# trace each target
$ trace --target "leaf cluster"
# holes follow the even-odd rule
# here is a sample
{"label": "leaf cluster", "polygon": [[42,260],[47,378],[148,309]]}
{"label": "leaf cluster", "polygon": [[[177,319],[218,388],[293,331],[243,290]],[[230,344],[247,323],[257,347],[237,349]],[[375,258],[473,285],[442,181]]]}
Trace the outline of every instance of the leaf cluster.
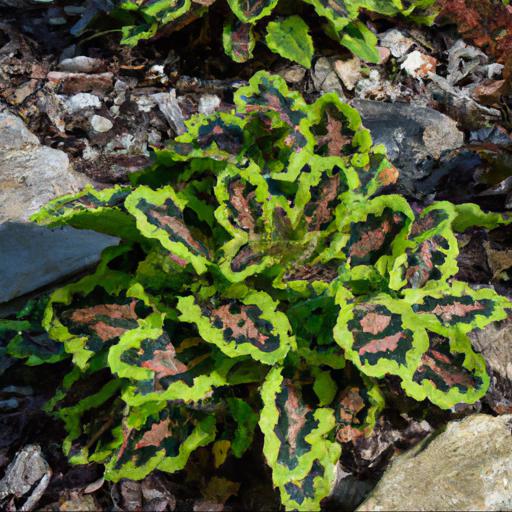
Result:
{"label": "leaf cluster", "polygon": [[[241,63],[251,59],[257,40],[263,41],[271,51],[309,68],[314,51],[314,46],[308,23],[300,16],[306,4],[310,4],[325,23],[324,30],[326,34],[366,61],[376,63],[380,60],[376,47],[377,38],[359,18],[363,11],[391,17],[399,15],[406,16],[419,23],[431,23],[435,17],[431,8],[435,4],[435,0],[416,0],[404,2],[400,0],[306,0],[288,3],[277,0],[227,0],[231,14],[224,25],[223,44],[225,52],[236,62]],[[142,40],[154,37],[159,30],[175,31],[186,25],[192,20],[208,12],[215,0],[159,0],[151,2],[143,2],[139,0],[122,0],[111,13],[122,22],[122,43],[133,46]]]}
{"label": "leaf cluster", "polygon": [[96,272],[53,292],[34,324],[3,326],[30,334],[36,327],[60,348],[46,352],[19,334],[8,346],[8,352],[35,365],[71,356],[74,367],[47,409],[64,420],[68,434],[63,446],[73,463],[104,462],[108,480],[140,479],[155,469],[172,472],[182,469],[195,448],[209,445],[219,467],[229,457],[241,457],[251,444],[257,424],[264,437],[263,451],[284,506],[291,510],[315,510],[331,489],[342,444],[369,434],[384,403],[381,378],[395,375],[407,395],[419,401],[427,399],[441,408],[478,401],[487,390],[489,379],[483,358],[472,349],[467,333],[504,317],[512,304],[489,288],[474,289],[456,280],[458,247],[455,231],[474,225],[491,226],[509,221],[496,214],[485,214],[476,205],[435,202],[426,207],[412,205],[401,195],[385,193],[398,177],[398,170],[387,161],[382,147],[375,147],[357,112],[330,93],[309,105],[279,77],[260,72],[235,93],[235,109],[190,119],[186,132],[156,154],[156,164],[132,176],[132,184],[99,191],[89,188],[51,202],[33,218],[39,223],[52,226],[66,225],[118,235],[120,244],[105,251]]}

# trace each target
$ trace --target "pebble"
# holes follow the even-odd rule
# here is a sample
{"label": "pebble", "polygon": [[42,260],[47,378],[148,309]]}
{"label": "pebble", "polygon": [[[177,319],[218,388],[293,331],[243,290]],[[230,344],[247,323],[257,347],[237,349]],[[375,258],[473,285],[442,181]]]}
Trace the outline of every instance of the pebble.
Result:
{"label": "pebble", "polygon": [[90,108],[100,108],[102,104],[98,96],[88,93],[79,93],[65,99],[63,97],[65,104],[66,108],[71,114]]}
{"label": "pebble", "polygon": [[387,31],[379,36],[380,40],[380,46],[387,48],[390,50],[392,56],[399,59],[403,57],[407,54],[414,44],[414,40],[405,36],[403,33],[396,29],[392,29]]}
{"label": "pebble", "polygon": [[361,62],[359,58],[355,57],[347,61],[337,60],[334,64],[334,68],[338,76],[343,83],[346,88],[351,91],[355,88],[356,83],[362,78],[361,67]]}
{"label": "pebble", "polygon": [[220,98],[216,95],[206,94],[200,97],[198,109],[199,113],[207,115],[214,113],[218,108],[220,106],[221,102]]}
{"label": "pebble", "polygon": [[104,117],[97,115],[93,115],[91,119],[91,125],[94,130],[99,133],[104,133],[110,131],[113,127],[113,123],[108,119]]}
{"label": "pebble", "polygon": [[105,63],[100,59],[92,58],[85,56],[78,56],[71,58],[67,58],[61,61],[58,66],[60,70],[65,72],[80,73],[96,73],[105,70]]}

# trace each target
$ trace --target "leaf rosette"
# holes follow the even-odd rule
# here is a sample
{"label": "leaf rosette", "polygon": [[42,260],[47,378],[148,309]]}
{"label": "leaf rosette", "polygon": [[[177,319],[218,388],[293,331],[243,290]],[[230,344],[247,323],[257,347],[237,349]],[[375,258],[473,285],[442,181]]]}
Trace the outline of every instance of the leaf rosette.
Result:
{"label": "leaf rosette", "polygon": [[[157,153],[155,164],[134,176],[130,186],[96,192],[89,188],[77,195],[55,200],[34,218],[43,224],[66,225],[115,233],[119,219],[121,244],[105,251],[96,272],[53,292],[37,322],[24,316],[0,322],[0,333],[46,334],[50,344],[28,358],[29,364],[53,363],[71,354],[74,368],[47,408],[64,421],[68,434],[63,447],[74,463],[104,462],[108,479],[142,478],[155,469],[171,472],[183,470],[191,453],[200,447],[210,453],[214,472],[230,457],[243,457],[259,430],[263,435],[263,451],[284,505],[288,510],[317,510],[332,488],[341,447],[370,434],[384,405],[384,388],[392,375],[409,397],[448,409],[461,402],[472,403],[483,397],[490,383],[484,360],[472,347],[467,334],[506,317],[512,303],[489,288],[475,288],[456,280],[458,245],[455,233],[476,225],[492,228],[511,221],[501,214],[483,212],[478,206],[435,202],[420,208],[392,191],[399,174],[379,147],[374,147],[358,113],[330,93],[308,104],[300,94],[290,91],[282,79],[261,71],[235,93],[233,110],[188,120],[186,132]],[[27,358],[29,343],[7,346],[10,357]],[[266,4],[255,2],[251,16],[260,16]],[[339,4],[317,2],[327,10]]]}

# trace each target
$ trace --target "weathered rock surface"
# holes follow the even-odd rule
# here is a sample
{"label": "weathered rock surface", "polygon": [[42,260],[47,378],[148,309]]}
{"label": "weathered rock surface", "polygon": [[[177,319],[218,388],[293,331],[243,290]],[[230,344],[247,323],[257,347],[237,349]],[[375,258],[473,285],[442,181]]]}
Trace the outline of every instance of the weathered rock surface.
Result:
{"label": "weathered rock surface", "polygon": [[2,112],[0,116],[0,223],[9,220],[25,220],[47,202],[60,195],[78,191],[88,182],[83,176],[73,172],[69,167],[69,158],[63,151],[40,145],[39,140],[27,128],[21,119],[7,112]]}
{"label": "weathered rock surface", "polygon": [[370,496],[357,510],[361,511],[406,510],[426,511],[437,510],[484,510],[488,511],[512,509],[512,415],[505,415],[497,417],[477,413],[459,422],[449,423],[445,431],[438,435],[431,435],[413,449],[395,458]]}
{"label": "weathered rock surface", "polygon": [[384,144],[388,152],[388,156],[396,167],[400,170],[399,186],[401,190],[416,195],[425,195],[431,192],[428,188],[428,184],[418,182],[429,177],[436,162],[444,152],[455,149],[463,145],[464,141],[463,133],[458,129],[456,123],[451,118],[432,109],[404,103],[389,103],[367,100],[355,100],[351,103],[361,114],[364,124],[371,132],[375,144]]}
{"label": "weathered rock surface", "polygon": [[491,385],[485,399],[494,411],[500,414],[507,413],[512,413],[512,313],[508,318],[502,321],[491,324],[482,329],[476,330],[469,334],[474,347],[482,354],[486,361],[491,374]]}
{"label": "weathered rock surface", "polygon": [[31,224],[8,222],[0,225],[0,286],[0,304],[26,294],[92,266],[97,262],[103,249],[117,243],[117,239],[86,230],[77,230],[70,228],[50,229]]}

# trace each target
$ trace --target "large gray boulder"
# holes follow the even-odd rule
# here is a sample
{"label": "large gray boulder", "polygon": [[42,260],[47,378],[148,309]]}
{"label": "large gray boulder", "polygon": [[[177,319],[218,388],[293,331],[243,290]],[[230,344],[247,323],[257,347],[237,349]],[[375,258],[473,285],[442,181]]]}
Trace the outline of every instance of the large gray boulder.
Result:
{"label": "large gray boulder", "polygon": [[445,431],[437,435],[433,434],[414,448],[395,458],[372,493],[357,510],[362,511],[392,511],[397,510],[438,511],[484,510],[489,511],[512,510],[512,415],[505,415],[497,417],[481,414],[476,414],[458,422],[449,423]]}

